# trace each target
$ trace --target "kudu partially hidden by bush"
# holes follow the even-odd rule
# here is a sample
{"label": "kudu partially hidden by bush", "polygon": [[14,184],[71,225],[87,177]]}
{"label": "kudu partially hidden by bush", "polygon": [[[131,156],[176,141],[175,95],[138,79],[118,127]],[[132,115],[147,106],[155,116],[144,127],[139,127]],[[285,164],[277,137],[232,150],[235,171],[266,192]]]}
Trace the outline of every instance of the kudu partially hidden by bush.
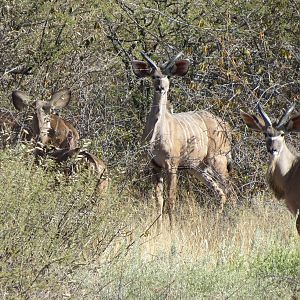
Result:
{"label": "kudu partially hidden by bush", "polygon": [[298,216],[296,220],[296,225],[299,236],[300,234],[300,218],[299,214],[300,206],[300,157],[296,155],[295,151],[289,149],[285,142],[285,133],[300,130],[300,113],[294,117],[288,118],[295,105],[292,105],[281,117],[278,122],[272,123],[270,119],[259,104],[258,106],[258,110],[260,117],[246,113],[241,110],[241,117],[248,127],[256,131],[264,132],[266,142],[267,150],[270,154],[270,160],[267,175],[269,184],[273,191],[277,199],[284,199],[287,206],[290,211],[294,216]]}
{"label": "kudu partially hidden by bush", "polygon": [[75,127],[68,121],[55,114],[53,110],[64,108],[69,104],[71,97],[71,93],[69,89],[63,89],[54,93],[53,93],[49,101],[37,100],[33,102],[29,99],[31,98],[24,93],[19,91],[14,91],[12,94],[12,100],[15,107],[18,111],[25,112],[27,119],[31,119],[30,134],[37,144],[35,149],[35,153],[37,160],[42,157],[49,157],[55,160],[56,162],[61,163],[69,159],[73,158],[80,164],[87,162],[94,167],[98,177],[99,177],[97,188],[97,190],[107,189],[107,174],[106,166],[102,160],[98,159],[95,155],[83,150],[78,146],[79,134]]}
{"label": "kudu partially hidden by bush", "polygon": [[170,104],[168,100],[167,95],[169,88],[169,81],[168,76],[178,75],[183,76],[187,73],[189,66],[189,60],[178,60],[181,53],[164,64],[159,68],[147,55],[141,53],[147,62],[134,60],[132,63],[134,73],[139,77],[148,77],[152,78],[154,90],[154,96],[150,112],[147,118],[143,136],[144,141],[149,144],[148,152],[150,156],[154,173],[153,177],[155,186],[155,193],[158,210],[158,230],[161,226],[164,202],[163,197],[163,169],[166,173],[166,177],[168,193],[167,199],[165,205],[169,216],[171,229],[173,225],[174,206],[176,198],[177,186],[177,177],[178,169],[187,169],[192,174],[204,181],[205,184],[211,188],[220,196],[222,209],[227,199],[228,181],[228,175],[231,157],[231,130],[228,124],[212,114],[206,111],[194,111],[178,113],[173,113],[170,109]]}

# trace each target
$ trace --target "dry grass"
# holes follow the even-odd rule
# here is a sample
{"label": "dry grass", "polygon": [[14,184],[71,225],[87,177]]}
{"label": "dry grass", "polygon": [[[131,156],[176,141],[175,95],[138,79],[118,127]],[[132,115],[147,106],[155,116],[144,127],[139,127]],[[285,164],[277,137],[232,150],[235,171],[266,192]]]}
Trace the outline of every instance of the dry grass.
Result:
{"label": "dry grass", "polygon": [[[248,299],[272,299],[276,298],[287,299],[298,297],[300,277],[299,269],[300,265],[300,241],[295,229],[293,217],[281,203],[271,200],[267,202],[262,198],[258,196],[251,207],[242,206],[235,210],[229,209],[221,215],[211,208],[200,207],[190,199],[181,208],[179,218],[173,231],[169,232],[168,219],[162,231],[157,235],[155,225],[149,230],[149,225],[155,220],[155,216],[142,219],[138,224],[134,219],[128,220],[128,230],[131,234],[125,236],[114,243],[107,253],[84,273],[85,282],[80,284],[81,290],[77,292],[81,295],[82,287],[92,293],[84,296],[92,299],[98,293],[105,299],[123,298],[136,299],[151,299],[155,298],[170,299],[200,299],[204,298],[215,299],[239,298]],[[145,215],[150,210],[148,206],[140,205],[139,214]],[[81,282],[82,275],[76,278],[77,283]]]}
{"label": "dry grass", "polygon": [[202,206],[197,203],[194,195],[181,193],[181,202],[177,206],[177,220],[174,230],[170,233],[167,218],[161,233],[157,234],[155,224],[151,226],[156,217],[153,202],[141,197],[133,197],[130,188],[120,193],[120,183],[113,180],[111,189],[105,197],[98,197],[93,194],[93,179],[87,174],[75,181],[57,183],[57,174],[35,167],[30,160],[25,160],[12,152],[1,152],[0,157],[0,181],[2,186],[0,204],[1,209],[0,280],[1,298],[6,299],[200,299],[225,299],[229,298],[258,299],[296,299],[300,284],[300,240],[296,233],[294,220],[283,204],[274,200],[267,194],[262,194],[236,209],[227,207],[223,214],[217,213],[217,209]]}
{"label": "dry grass", "polygon": [[[180,221],[178,221],[173,232],[170,233],[167,218],[166,218],[163,231],[157,236],[153,233],[156,230],[152,230],[152,237],[142,245],[143,252],[145,257],[151,257],[156,255],[160,252],[171,248],[174,243],[177,245],[177,253],[183,257],[196,258],[204,257],[208,255],[220,256],[221,252],[224,254],[224,259],[229,260],[233,259],[238,255],[246,256],[251,254],[255,249],[256,251],[263,250],[264,246],[272,241],[280,241],[284,245],[290,241],[292,237],[296,237],[296,233],[293,219],[289,212],[282,206],[276,203],[265,205],[262,202],[258,207],[254,208],[241,207],[235,210],[229,210],[224,214],[220,214],[211,209],[196,207],[193,214],[185,214]],[[150,224],[149,220],[146,224]]]}

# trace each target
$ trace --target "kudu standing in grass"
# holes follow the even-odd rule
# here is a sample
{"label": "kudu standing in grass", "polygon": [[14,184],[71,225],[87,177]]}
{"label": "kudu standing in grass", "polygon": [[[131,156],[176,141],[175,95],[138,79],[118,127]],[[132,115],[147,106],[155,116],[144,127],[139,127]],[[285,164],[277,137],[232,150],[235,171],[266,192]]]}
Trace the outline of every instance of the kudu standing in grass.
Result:
{"label": "kudu standing in grass", "polygon": [[300,218],[299,214],[300,206],[300,157],[295,154],[294,151],[288,148],[285,142],[285,133],[295,131],[300,131],[300,114],[297,115],[291,118],[288,117],[296,105],[292,105],[281,117],[278,122],[272,123],[270,119],[259,104],[258,107],[260,118],[252,114],[248,114],[241,110],[241,116],[246,125],[253,130],[263,132],[265,136],[267,150],[270,154],[270,160],[267,175],[269,184],[277,199],[284,199],[287,206],[290,211],[294,216],[298,216],[296,220],[296,225],[299,236],[300,234]]}
{"label": "kudu standing in grass", "polygon": [[71,93],[69,89],[63,89],[54,93],[53,93],[49,101],[38,100],[30,104],[30,97],[19,91],[14,91],[12,94],[12,100],[16,109],[20,111],[26,111],[30,115],[32,120],[31,127],[31,134],[37,143],[38,146],[35,149],[35,154],[37,158],[45,156],[50,157],[60,163],[65,161],[73,157],[85,159],[94,167],[96,172],[100,177],[97,186],[97,190],[100,191],[107,188],[106,166],[102,160],[98,159],[95,155],[83,150],[78,146],[79,134],[75,127],[71,123],[55,114],[53,110],[64,108],[69,104],[71,97]]}
{"label": "kudu standing in grass", "polygon": [[[177,187],[177,177],[178,169],[186,169],[192,174],[201,179],[206,185],[214,190],[221,197],[221,210],[227,199],[228,179],[231,156],[231,131],[228,124],[212,114],[206,111],[196,111],[177,113],[172,112],[167,96],[169,88],[169,81],[168,76],[183,76],[187,73],[189,66],[189,60],[178,60],[181,53],[164,64],[159,68],[146,54],[141,53],[147,62],[134,60],[132,63],[134,73],[139,77],[148,77],[152,78],[154,90],[154,96],[150,112],[147,118],[143,136],[144,141],[149,143],[149,147],[148,152],[150,156],[154,173],[153,177],[155,186],[155,193],[158,211],[158,228],[160,231],[162,220],[162,216],[164,204],[168,213],[171,227],[173,227],[173,218]],[[163,199],[163,170],[166,174],[167,188],[168,195],[165,204]]]}

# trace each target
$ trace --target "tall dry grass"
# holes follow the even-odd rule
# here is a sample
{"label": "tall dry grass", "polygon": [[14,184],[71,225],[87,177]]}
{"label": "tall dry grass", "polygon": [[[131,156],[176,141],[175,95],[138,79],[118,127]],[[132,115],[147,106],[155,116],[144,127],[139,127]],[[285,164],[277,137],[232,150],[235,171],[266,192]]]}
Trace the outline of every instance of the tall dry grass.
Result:
{"label": "tall dry grass", "polygon": [[[133,233],[112,246],[106,258],[102,257],[95,265],[96,273],[86,269],[84,273],[84,284],[81,276],[76,277],[81,286],[92,293],[84,295],[92,299],[98,294],[107,299],[123,298],[136,299],[201,299],[205,298],[214,299],[240,298],[245,299],[289,299],[299,297],[300,279],[300,242],[295,230],[294,220],[284,206],[272,201],[266,203],[263,199],[258,198],[255,207],[249,207],[242,206],[234,211],[230,209],[223,215],[218,214],[210,208],[201,208],[195,204],[191,214],[191,207],[184,207],[173,231],[169,231],[167,221],[162,231],[157,235],[155,227],[148,230],[156,216],[146,217],[138,224],[132,219],[130,225]],[[147,207],[140,207],[140,211],[145,215]],[[105,263],[108,256],[110,264]]]}
{"label": "tall dry grass", "polygon": [[199,205],[194,194],[181,191],[177,207],[177,219],[174,230],[170,233],[167,217],[162,232],[156,233],[155,207],[151,199],[133,192],[128,178],[126,189],[121,189],[126,178],[113,177],[107,196],[97,196],[92,192],[96,181],[87,172],[67,182],[61,173],[35,166],[30,156],[25,156],[22,148],[0,152],[0,232],[1,236],[0,253],[0,294],[3,299],[207,299],[298,299],[300,286],[300,240],[296,233],[294,220],[283,204],[274,200],[269,193],[262,193],[235,209],[228,206],[222,215],[213,206]]}
{"label": "tall dry grass", "polygon": [[[167,218],[166,218],[163,231],[153,239],[151,238],[142,246],[144,254],[151,256],[170,248],[174,243],[177,245],[178,251],[183,257],[196,258],[214,255],[217,256],[224,255],[224,259],[229,260],[234,259],[238,255],[248,256],[255,250],[263,250],[264,245],[273,241],[280,241],[285,245],[296,233],[293,218],[283,205],[271,202],[267,204],[263,202],[263,199],[258,199],[259,202],[255,208],[242,206],[236,209],[229,209],[223,214],[218,213],[217,211],[208,207],[200,207],[195,204],[192,214],[190,209],[186,212],[181,214],[181,219],[176,223],[174,231],[170,233]],[[145,224],[150,224],[152,220],[148,220]],[[154,228],[151,232],[155,232]]]}

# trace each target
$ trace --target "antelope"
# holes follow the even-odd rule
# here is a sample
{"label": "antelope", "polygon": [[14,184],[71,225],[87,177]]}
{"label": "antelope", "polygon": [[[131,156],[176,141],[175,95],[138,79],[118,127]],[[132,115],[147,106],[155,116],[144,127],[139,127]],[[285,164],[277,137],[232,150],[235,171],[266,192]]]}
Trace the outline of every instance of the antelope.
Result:
{"label": "antelope", "polygon": [[264,133],[267,150],[270,155],[269,168],[268,166],[267,176],[268,182],[277,199],[283,199],[288,209],[295,216],[299,215],[296,219],[296,226],[299,236],[300,234],[300,218],[299,214],[300,206],[300,158],[293,150],[288,148],[285,141],[285,134],[294,131],[300,131],[300,114],[290,118],[289,117],[295,106],[294,103],[281,117],[278,122],[271,123],[271,120],[260,105],[258,105],[258,111],[261,118],[260,118],[253,114],[249,114],[241,110],[240,113],[244,122],[250,129]]}
{"label": "antelope", "polygon": [[49,101],[37,100],[29,105],[30,97],[24,93],[19,91],[13,91],[12,96],[12,101],[15,107],[19,111],[31,111],[31,117],[32,121],[31,126],[31,134],[39,146],[35,148],[35,154],[36,158],[45,156],[49,156],[57,162],[61,163],[72,157],[76,157],[83,158],[94,166],[96,173],[100,175],[97,186],[97,190],[101,190],[103,187],[107,188],[107,178],[101,178],[107,172],[105,163],[94,155],[81,149],[78,145],[79,138],[79,134],[76,128],[71,123],[55,114],[53,110],[64,108],[69,104],[71,97],[71,93],[69,89],[62,89],[52,94],[52,95]]}
{"label": "antelope", "polygon": [[24,93],[19,91],[13,91],[12,96],[12,101],[15,108],[19,111],[31,110],[31,117],[32,119],[31,130],[33,137],[44,145],[51,145],[60,149],[69,150],[74,150],[77,146],[79,138],[79,134],[78,132],[71,123],[61,118],[57,115],[52,113],[54,109],[60,109],[65,107],[70,103],[71,93],[69,89],[64,89],[52,94],[50,101],[46,101],[38,100],[30,104],[28,103],[31,98]]}
{"label": "antelope", "polygon": [[[155,195],[157,206],[158,219],[157,226],[159,231],[162,225],[163,211],[164,204],[168,213],[171,230],[173,227],[173,218],[177,189],[177,174],[179,169],[187,169],[189,173],[200,179],[217,194],[221,199],[221,211],[227,199],[226,191],[230,167],[231,157],[231,130],[228,124],[216,116],[206,111],[193,111],[177,113],[173,113],[172,109],[168,100],[169,80],[168,76],[183,76],[187,73],[189,66],[189,61],[185,59],[177,60],[183,54],[180,53],[159,67],[143,51],[141,54],[146,61],[133,60],[132,65],[135,75],[140,78],[147,77],[152,78],[154,91],[154,95],[150,112],[147,118],[142,139],[146,143],[148,143],[148,153],[150,157],[153,173],[153,181],[155,188]],[[167,190],[167,198],[164,202],[163,195],[163,170],[166,174]]]}

